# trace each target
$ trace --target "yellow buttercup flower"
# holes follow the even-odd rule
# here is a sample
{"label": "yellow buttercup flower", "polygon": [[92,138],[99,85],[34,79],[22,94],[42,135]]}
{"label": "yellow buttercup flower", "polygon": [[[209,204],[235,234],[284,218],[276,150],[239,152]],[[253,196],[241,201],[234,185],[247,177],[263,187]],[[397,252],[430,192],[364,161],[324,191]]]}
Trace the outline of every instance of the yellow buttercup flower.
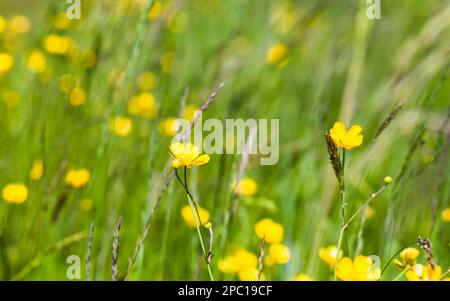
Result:
{"label": "yellow buttercup flower", "polygon": [[185,144],[178,142],[170,145],[169,150],[170,148],[170,154],[172,158],[172,167],[174,168],[185,167],[190,168],[193,166],[199,166],[208,163],[210,159],[209,155],[205,154],[200,155],[200,150],[196,145],[189,143]]}
{"label": "yellow buttercup flower", "polygon": [[5,30],[6,26],[6,22],[4,18],[0,15],[0,33],[1,33]]}
{"label": "yellow buttercup flower", "polygon": [[[240,271],[238,275],[239,275],[239,279],[242,281],[258,281],[258,276],[259,270],[255,267],[251,268],[250,268]],[[265,276],[264,273],[261,273],[261,277],[260,280],[263,281],[265,280]]]}
{"label": "yellow buttercup flower", "polygon": [[12,183],[7,185],[3,188],[2,195],[4,201],[14,204],[20,204],[26,201],[28,196],[28,191],[27,187],[23,184],[19,183]]}
{"label": "yellow buttercup flower", "polygon": [[199,109],[197,106],[193,105],[188,105],[183,109],[182,116],[182,117],[190,122],[191,122],[194,120],[195,116],[195,112],[199,110]]}
{"label": "yellow buttercup flower", "polygon": [[337,256],[337,247],[333,245],[324,248],[320,248],[319,253],[319,257],[332,268],[335,266],[337,257],[339,259],[341,259],[343,255],[343,253],[341,249],[339,252],[339,256]]}
{"label": "yellow buttercup flower", "polygon": [[405,263],[412,266],[415,262],[415,261],[420,254],[419,250],[416,250],[418,249],[411,247],[409,247],[401,251],[400,256],[400,257],[403,261]]}
{"label": "yellow buttercup flower", "polygon": [[159,127],[160,132],[165,135],[170,136],[172,137],[176,135],[179,127],[178,125],[177,118],[171,117],[170,117],[161,121]]}
{"label": "yellow buttercup flower", "polygon": [[62,13],[58,13],[53,19],[53,25],[56,29],[63,30],[67,29],[68,28],[70,24],[70,20],[67,16],[66,13],[60,12]]}
{"label": "yellow buttercup flower", "polygon": [[132,130],[133,126],[132,121],[128,118],[121,116],[119,116],[112,120],[112,123],[111,128],[116,135],[122,137],[128,136]]}
{"label": "yellow buttercup flower", "polygon": [[342,147],[348,150],[361,145],[363,141],[363,135],[360,134],[362,130],[361,126],[357,125],[354,125],[347,131],[344,123],[340,122],[336,122],[333,127],[330,131],[330,135],[334,143],[338,147]]}
{"label": "yellow buttercup flower", "polygon": [[[196,227],[196,218],[193,214],[192,210],[189,205],[185,206],[181,209],[181,215],[184,220],[188,226],[193,228]],[[197,205],[198,212],[200,217],[200,221],[202,225],[203,225],[209,221],[210,216],[209,212],[205,209]]]}
{"label": "yellow buttercup flower", "polygon": [[269,262],[273,262],[273,263],[282,265],[288,263],[290,259],[291,255],[289,248],[285,245],[280,243],[276,243],[269,246],[268,254]]}
{"label": "yellow buttercup flower", "polygon": [[32,168],[29,173],[29,178],[36,181],[41,179],[43,175],[44,171],[44,166],[43,161],[38,159],[39,160],[34,160]]}
{"label": "yellow buttercup flower", "polygon": [[39,50],[34,50],[29,56],[27,62],[27,68],[33,73],[41,73],[45,71],[46,65],[46,59],[43,53]]}
{"label": "yellow buttercup flower", "polygon": [[281,43],[277,43],[270,48],[267,53],[267,60],[268,64],[273,65],[277,67],[281,67],[285,66],[288,62],[288,49],[285,45]]}
{"label": "yellow buttercup flower", "polygon": [[219,260],[218,264],[218,268],[221,272],[226,273],[237,273],[255,268],[256,268],[258,263],[258,259],[256,255],[244,249],[238,249],[229,256],[228,256],[223,259]]}
{"label": "yellow buttercup flower", "polygon": [[83,89],[79,87],[75,87],[70,93],[69,97],[69,101],[71,105],[77,107],[83,105],[86,101],[86,93]]}
{"label": "yellow buttercup flower", "polygon": [[381,270],[379,268],[373,267],[373,262],[370,258],[365,256],[359,255],[353,261],[347,257],[342,258],[338,263],[337,266],[336,274],[339,279],[345,281],[373,281],[378,280],[381,274]]}
{"label": "yellow buttercup flower", "polygon": [[240,195],[245,196],[251,196],[255,194],[257,192],[258,188],[256,181],[251,178],[242,178],[236,188],[236,182],[234,181],[232,185],[232,191]]}
{"label": "yellow buttercup flower", "polygon": [[157,108],[155,100],[153,95],[148,92],[144,92],[137,96],[135,96],[129,101],[128,105],[128,109],[129,113],[145,118],[150,119],[155,117],[157,112]]}
{"label": "yellow buttercup flower", "polygon": [[439,281],[442,273],[442,268],[438,265],[436,265],[433,269],[425,265],[419,264],[414,264],[405,274],[406,278],[410,281]]}
{"label": "yellow buttercup flower", "polygon": [[153,20],[157,18],[161,14],[162,10],[162,6],[161,1],[157,0],[155,0],[151,8],[148,13],[148,16],[147,16],[149,20]]}
{"label": "yellow buttercup flower", "polygon": [[442,213],[442,218],[444,222],[450,222],[450,208],[446,208]]}
{"label": "yellow buttercup flower", "polygon": [[11,70],[14,65],[14,59],[11,54],[4,52],[0,52],[0,75],[1,75]]}
{"label": "yellow buttercup flower", "polygon": [[67,174],[65,179],[65,183],[73,188],[80,188],[86,186],[90,178],[90,173],[88,170],[84,169],[79,169],[77,170],[70,170]]}
{"label": "yellow buttercup flower", "polygon": [[266,243],[273,244],[280,243],[283,239],[284,234],[284,230],[281,224],[279,224],[270,219],[266,218],[261,220],[255,225],[255,230],[256,234],[260,239],[264,239]]}
{"label": "yellow buttercup flower", "polygon": [[10,20],[9,25],[11,31],[18,34],[23,34],[28,33],[31,27],[31,24],[28,18],[24,16],[22,16],[18,15],[20,16],[15,16]]}
{"label": "yellow buttercup flower", "polygon": [[296,281],[314,281],[314,278],[306,274],[299,274],[295,276],[293,280]]}
{"label": "yellow buttercup flower", "polygon": [[137,83],[139,88],[142,90],[151,90],[155,85],[156,79],[155,75],[151,72],[148,72],[148,71],[139,75]]}
{"label": "yellow buttercup flower", "polygon": [[44,47],[46,51],[52,54],[63,55],[67,55],[71,54],[74,48],[74,41],[69,37],[54,34],[50,34],[45,38],[44,43]]}

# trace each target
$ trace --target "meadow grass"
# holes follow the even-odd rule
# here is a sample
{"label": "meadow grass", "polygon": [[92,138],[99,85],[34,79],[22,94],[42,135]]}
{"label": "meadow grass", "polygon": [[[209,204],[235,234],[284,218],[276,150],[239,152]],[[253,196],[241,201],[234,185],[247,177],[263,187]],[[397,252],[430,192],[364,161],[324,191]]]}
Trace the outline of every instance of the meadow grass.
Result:
{"label": "meadow grass", "polygon": [[[371,20],[366,17],[367,1],[172,0],[154,1],[127,0],[81,1],[81,20],[59,20],[69,6],[62,1],[1,1],[0,15],[5,21],[5,29],[0,25],[0,53],[12,54],[14,65],[0,76],[0,189],[11,183],[24,183],[28,189],[28,198],[22,205],[0,201],[0,280],[66,280],[67,256],[78,255],[83,261],[81,279],[104,280],[209,280],[204,258],[208,257],[215,280],[234,280],[240,277],[219,271],[217,263],[237,249],[244,248],[259,257],[258,276],[270,280],[290,280],[301,272],[319,280],[334,280],[333,270],[319,258],[319,248],[338,244],[342,213],[339,185],[329,159],[324,135],[336,121],[362,125],[364,138],[362,145],[345,153],[345,211],[347,219],[358,212],[345,229],[341,250],[351,259],[359,254],[380,256],[382,269],[399,250],[422,237],[431,239],[434,259],[445,272],[450,265],[450,224],[440,217],[449,204],[450,81],[448,77],[450,58],[450,4],[446,1],[396,0],[382,1],[382,20]],[[257,155],[211,155],[209,164],[189,169],[189,192],[197,204],[209,212],[213,232],[212,255],[209,251],[211,231],[201,226],[207,255],[203,253],[195,227],[189,227],[179,212],[188,204],[185,191],[170,168],[170,137],[161,133],[160,125],[166,118],[181,116],[184,108],[193,105],[199,109],[223,81],[213,102],[203,109],[203,118],[279,119],[280,159],[276,165],[261,166]],[[255,226],[262,218],[270,218],[283,226],[285,243],[291,255],[288,264],[268,266],[262,260],[271,247],[255,234]],[[128,112],[129,100],[144,91],[154,95],[157,112],[150,117]],[[63,54],[50,53],[44,41],[52,34],[72,38],[72,48]],[[245,177],[253,178],[259,187],[255,195],[239,196],[231,190],[233,182]],[[90,172],[89,182],[80,189],[65,184],[67,171],[82,168]],[[267,52],[278,42],[288,49],[285,65],[277,67],[267,62]],[[111,118],[125,115],[132,123],[132,131],[123,137],[111,130]],[[36,49],[45,55],[45,67],[37,72],[30,71],[30,56]],[[385,175],[394,179],[370,204],[372,215],[359,208],[382,186]],[[29,173],[35,159],[43,160],[45,174],[38,180],[30,180]],[[391,263],[382,275],[381,280],[404,279],[402,272]],[[71,91],[78,86],[86,93],[86,100],[79,106],[71,105]],[[155,85],[143,89],[139,82],[143,72],[153,72]],[[19,15],[27,16],[31,25],[24,33],[12,20]],[[426,263],[426,252],[421,249],[420,262]]]}

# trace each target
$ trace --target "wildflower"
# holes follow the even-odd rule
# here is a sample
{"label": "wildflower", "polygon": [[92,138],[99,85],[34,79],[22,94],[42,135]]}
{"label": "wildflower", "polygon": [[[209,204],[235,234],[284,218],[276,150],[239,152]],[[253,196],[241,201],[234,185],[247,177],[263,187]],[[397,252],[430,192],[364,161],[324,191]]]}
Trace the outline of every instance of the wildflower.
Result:
{"label": "wildflower", "polygon": [[349,281],[374,281],[379,279],[381,272],[379,268],[373,266],[373,262],[370,258],[365,256],[359,255],[353,261],[349,258],[345,257],[340,260],[337,265],[336,275],[340,280]]}
{"label": "wildflower", "polygon": [[62,13],[58,13],[53,19],[53,26],[57,29],[61,30],[65,30],[69,27],[70,23],[70,20],[65,13],[61,12]]}
{"label": "wildflower", "polygon": [[442,213],[442,218],[444,222],[450,222],[450,208],[446,208]]}
{"label": "wildflower", "polygon": [[433,269],[429,266],[424,265],[420,264],[414,264],[405,274],[406,278],[410,281],[439,281],[442,273],[442,268],[438,265],[436,265]]}
{"label": "wildflower", "polygon": [[314,278],[306,274],[299,274],[295,276],[293,280],[296,281],[314,281]]}
{"label": "wildflower", "polygon": [[133,126],[132,121],[128,118],[121,116],[119,116],[112,120],[112,123],[111,128],[116,135],[122,137],[128,136],[132,130]]}
{"label": "wildflower", "polygon": [[199,110],[197,106],[193,105],[188,105],[183,109],[182,116],[183,118],[191,122],[194,120],[195,116],[195,112]]}
{"label": "wildflower", "polygon": [[340,122],[336,122],[333,127],[330,131],[330,135],[334,143],[338,147],[342,147],[348,150],[361,145],[363,140],[363,135],[361,135],[362,128],[358,125],[354,125],[347,131],[344,123]]}
{"label": "wildflower", "polygon": [[72,39],[68,37],[63,36],[54,34],[50,34],[45,38],[44,43],[44,47],[46,51],[52,54],[63,55],[68,55],[72,52],[74,47],[74,43]]}
{"label": "wildflower", "polygon": [[90,211],[92,208],[92,204],[93,202],[91,198],[84,198],[80,200],[80,204],[79,205],[81,210],[86,211]]}
{"label": "wildflower", "polygon": [[175,136],[177,132],[179,127],[178,125],[177,118],[171,117],[170,117],[161,121],[159,127],[160,132],[165,135],[170,136]]}
{"label": "wildflower", "polygon": [[[191,207],[188,205],[183,207],[181,211],[181,215],[184,220],[188,226],[193,228],[196,227],[196,218],[193,214]],[[202,225],[208,222],[210,217],[210,216],[209,212],[205,209],[197,205],[198,212],[199,214],[200,222]]]}
{"label": "wildflower", "polygon": [[233,182],[232,188],[233,192],[243,196],[251,196],[255,194],[257,192],[258,188],[256,181],[251,178],[243,178],[239,183],[239,185],[236,185],[236,182]]}
{"label": "wildflower", "polygon": [[393,181],[392,177],[388,176],[384,177],[384,182],[385,184],[389,184]]}
{"label": "wildflower", "polygon": [[288,263],[290,259],[291,254],[289,249],[286,245],[279,243],[274,244],[270,245],[268,252],[269,254],[268,258],[270,263],[274,263],[282,265]]}
{"label": "wildflower", "polygon": [[397,260],[394,261],[394,264],[400,268],[404,269],[407,265],[412,266],[415,264],[415,261],[420,254],[420,251],[415,248],[411,247],[408,247],[401,251],[400,256],[402,260],[402,262],[401,262]]}
{"label": "wildflower", "polygon": [[157,0],[155,0],[150,10],[149,11],[147,16],[149,20],[153,20],[157,18],[161,14],[162,10],[162,6],[161,1]]}
{"label": "wildflower", "polygon": [[336,259],[338,259],[338,260],[342,258],[343,254],[342,250],[339,251],[339,256],[337,256],[337,247],[333,245],[327,247],[319,249],[319,257],[332,268],[333,267],[334,267],[336,263]]}
{"label": "wildflower", "polygon": [[70,92],[69,99],[70,104],[75,107],[83,105],[86,101],[86,93],[82,88],[76,87]]}
{"label": "wildflower", "polygon": [[0,15],[0,33],[1,33],[5,30],[6,24],[6,22],[4,18]]}
{"label": "wildflower", "polygon": [[20,16],[15,16],[10,20],[9,25],[11,31],[18,34],[23,34],[28,33],[31,27],[31,24],[28,18],[24,16],[22,16],[18,15]]}
{"label": "wildflower", "polygon": [[46,59],[43,53],[39,50],[34,50],[29,56],[27,62],[27,66],[29,70],[33,73],[41,73],[45,71],[46,65]]}
{"label": "wildflower", "polygon": [[75,189],[83,187],[87,184],[90,178],[90,173],[88,170],[84,169],[80,169],[76,170],[70,170],[67,174],[65,179],[65,183]]}
{"label": "wildflower", "polygon": [[[247,269],[246,269],[239,272],[239,279],[242,281],[258,281],[258,278],[259,270],[255,267]],[[265,280],[265,276],[262,272],[260,280]]]}
{"label": "wildflower", "polygon": [[129,101],[128,105],[128,109],[129,113],[140,116],[144,118],[150,119],[155,117],[157,112],[157,108],[155,100],[153,95],[148,92],[144,92],[137,96],[135,96]]}
{"label": "wildflower", "polygon": [[148,90],[152,89],[155,85],[156,79],[155,80],[155,75],[151,72],[147,71],[139,75],[137,85],[138,83],[138,87],[142,90]]}
{"label": "wildflower", "polygon": [[43,161],[38,159],[36,160],[34,160],[32,168],[29,173],[29,178],[36,181],[41,179],[43,175],[44,171],[44,168]]}
{"label": "wildflower", "polygon": [[3,198],[6,202],[16,204],[20,204],[26,201],[28,196],[28,191],[27,187],[23,184],[19,183],[12,183],[7,185],[3,188],[2,195]]}
{"label": "wildflower", "polygon": [[270,48],[267,53],[267,58],[266,58],[268,63],[277,67],[284,67],[288,62],[288,49],[285,45],[281,43],[277,43]]}
{"label": "wildflower", "polygon": [[283,240],[284,232],[283,226],[279,224],[270,219],[266,218],[261,220],[255,225],[255,230],[256,234],[260,239],[264,239],[264,241],[270,244],[274,244],[279,243]]}
{"label": "wildflower", "polygon": [[218,268],[221,272],[226,273],[237,273],[255,268],[256,268],[258,263],[258,259],[256,255],[244,249],[238,249],[233,253],[229,256],[228,256],[223,259],[219,260],[218,264]]}
{"label": "wildflower", "polygon": [[10,70],[11,70],[14,64],[14,60],[11,54],[5,52],[1,53],[0,51],[0,75],[4,74]]}
{"label": "wildflower", "polygon": [[189,143],[185,144],[178,142],[170,145],[170,152],[172,159],[172,167],[175,168],[183,167],[192,168],[192,166],[199,166],[208,163],[210,159],[209,155],[205,154],[200,155],[200,150],[196,145]]}

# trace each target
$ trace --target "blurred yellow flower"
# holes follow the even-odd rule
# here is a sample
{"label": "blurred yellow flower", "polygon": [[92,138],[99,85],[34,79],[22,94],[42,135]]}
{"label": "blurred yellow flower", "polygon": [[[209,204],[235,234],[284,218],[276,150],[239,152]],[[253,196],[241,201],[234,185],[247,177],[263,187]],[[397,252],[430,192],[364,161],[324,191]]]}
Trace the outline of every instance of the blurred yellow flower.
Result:
{"label": "blurred yellow flower", "polygon": [[83,187],[87,184],[90,178],[90,172],[86,169],[77,169],[79,170],[71,169],[73,170],[69,170],[65,178],[65,184],[69,186],[76,189]]}
{"label": "blurred yellow flower", "polygon": [[281,43],[277,43],[270,48],[267,53],[267,60],[268,64],[273,65],[277,67],[284,67],[288,62],[288,49],[285,45]]}
{"label": "blurred yellow flower", "polygon": [[92,204],[93,202],[91,198],[84,198],[80,200],[80,204],[79,205],[81,210],[86,211],[90,211],[92,208]]}
{"label": "blurred yellow flower", "polygon": [[251,196],[255,194],[257,192],[258,188],[257,184],[255,180],[251,178],[242,178],[236,188],[236,181],[233,182],[232,187],[232,191],[240,195],[245,196]]}
{"label": "blurred yellow flower", "polygon": [[393,179],[391,178],[393,177],[387,176],[385,177],[384,178],[384,182],[385,184],[389,184],[392,183]]}
{"label": "blurred yellow flower", "polygon": [[256,268],[258,263],[258,259],[256,255],[244,249],[238,249],[228,256],[223,259],[220,259],[218,263],[218,268],[221,272],[226,273],[239,273],[239,272],[251,269]]}
{"label": "blurred yellow flower", "polygon": [[[334,244],[330,246],[324,248],[320,248],[319,253],[319,258],[329,265],[331,268],[335,266],[336,261],[337,257],[337,248]],[[338,259],[341,259],[343,255],[343,254],[342,250],[340,250]]]}
{"label": "blurred yellow flower", "polygon": [[70,93],[69,97],[69,101],[71,105],[76,107],[79,106],[83,105],[86,101],[86,93],[83,89],[79,87],[75,87]]}
{"label": "blurred yellow flower", "polygon": [[159,127],[160,132],[163,134],[171,137],[176,135],[178,130],[178,125],[177,118],[171,117],[170,117],[161,121]]}
{"label": "blurred yellow flower", "polygon": [[296,281],[314,281],[314,278],[306,274],[299,274],[295,276],[293,280]]}
{"label": "blurred yellow flower", "polygon": [[132,130],[133,126],[132,122],[129,118],[121,116],[119,116],[112,120],[111,130],[112,129],[115,134],[121,137],[124,137],[129,135]]}
{"label": "blurred yellow flower", "polygon": [[[245,269],[239,272],[239,279],[242,281],[258,281],[258,276],[259,270],[255,267],[251,268]],[[266,278],[264,274],[265,273],[261,273],[261,279],[259,280],[264,281]]]}
{"label": "blurred yellow flower", "polygon": [[26,201],[28,196],[28,191],[27,187],[23,184],[17,183],[12,183],[7,185],[3,188],[2,195],[5,202],[16,204],[20,204]]}
{"label": "blurred yellow flower", "polygon": [[291,255],[289,248],[285,245],[280,243],[278,243],[270,245],[268,252],[268,257],[270,258],[270,262],[281,265],[286,264],[289,262]]}
{"label": "blurred yellow flower", "polygon": [[155,0],[151,8],[148,13],[148,18],[149,20],[153,20],[157,18],[161,13],[162,11],[162,5],[160,0]]}
{"label": "blurred yellow flower", "polygon": [[191,122],[194,120],[195,116],[195,112],[199,110],[199,109],[197,106],[193,105],[187,105],[183,110],[182,114],[182,118],[183,118]]}
{"label": "blurred yellow flower", "polygon": [[274,244],[279,243],[283,240],[284,232],[282,225],[277,223],[270,219],[266,218],[261,220],[255,225],[255,230],[256,234],[260,239],[264,239],[264,241],[270,244]]}
{"label": "blurred yellow flower", "polygon": [[142,90],[151,90],[155,85],[156,79],[155,75],[151,72],[147,71],[140,74],[137,81],[138,87]]}
{"label": "blurred yellow flower", "polygon": [[27,66],[29,70],[33,73],[41,73],[45,71],[46,65],[46,59],[42,51],[38,50],[34,50],[29,56],[27,62]]}
{"label": "blurred yellow flower", "polygon": [[0,52],[0,75],[1,75],[9,71],[13,67],[14,63],[14,59],[11,54],[4,52]]}
{"label": "blurred yellow flower", "polygon": [[88,49],[83,53],[82,58],[83,66],[87,68],[88,69],[94,67],[97,61],[97,56],[94,50],[90,49]]}
{"label": "blurred yellow flower", "polygon": [[436,265],[433,269],[425,265],[419,264],[414,264],[405,274],[406,278],[410,281],[439,281],[442,273],[442,268],[438,265]]}
{"label": "blurred yellow flower", "polygon": [[412,247],[408,247],[401,251],[400,256],[403,262],[403,266],[401,267],[405,267],[407,265],[413,266],[415,263],[415,261],[420,254],[420,251],[417,249]]}
{"label": "blurred yellow flower", "polygon": [[371,258],[365,256],[359,255],[353,261],[347,257],[342,258],[338,263],[337,266],[336,274],[339,279],[345,281],[373,281],[378,280],[381,274],[381,270],[378,268],[373,266],[373,262]]}
{"label": "blurred yellow flower", "polygon": [[23,34],[28,33],[31,27],[31,24],[28,18],[24,16],[19,16],[21,15],[17,16],[14,16],[9,22],[9,27],[12,32],[19,34]]}
{"label": "blurred yellow flower", "polygon": [[69,37],[59,35],[55,34],[50,34],[45,38],[44,43],[44,47],[46,51],[52,54],[64,55],[68,55],[71,54],[74,48],[74,44],[73,40]]}
{"label": "blurred yellow flower", "polygon": [[[181,209],[181,215],[183,219],[189,227],[193,228],[196,227],[196,218],[193,214],[191,207],[189,205],[185,206]],[[209,221],[210,216],[209,212],[205,209],[197,205],[198,212],[200,217],[200,221],[202,225],[203,225]]]}
{"label": "blurred yellow flower", "polygon": [[36,181],[41,179],[43,175],[44,171],[44,165],[42,160],[38,159],[36,160],[34,160],[33,163],[32,168],[29,173],[29,178]]}
{"label": "blurred yellow flower", "polygon": [[6,22],[4,18],[0,15],[0,33],[1,33],[5,30],[6,26]]}
{"label": "blurred yellow flower", "polygon": [[200,150],[196,145],[189,143],[185,144],[178,142],[170,145],[169,150],[170,148],[170,154],[172,158],[172,167],[174,168],[185,167],[190,168],[193,166],[199,166],[208,163],[210,159],[209,155],[205,154],[200,155]]}
{"label": "blurred yellow flower", "polygon": [[62,13],[58,13],[53,19],[53,25],[56,29],[63,30],[67,29],[68,28],[70,24],[70,20],[67,16],[66,13],[60,12]]}
{"label": "blurred yellow flower", "polygon": [[442,218],[444,222],[450,222],[450,208],[446,208],[442,213]]}
{"label": "blurred yellow flower", "polygon": [[148,92],[144,92],[137,96],[135,96],[129,101],[128,105],[128,109],[129,113],[140,116],[141,117],[150,119],[155,117],[157,113],[157,108],[155,100],[153,95]]}
{"label": "blurred yellow flower", "polygon": [[363,141],[363,135],[360,134],[362,130],[361,126],[357,125],[354,125],[347,131],[344,123],[340,122],[336,122],[333,127],[330,131],[330,135],[334,143],[338,147],[342,147],[348,150],[361,145]]}

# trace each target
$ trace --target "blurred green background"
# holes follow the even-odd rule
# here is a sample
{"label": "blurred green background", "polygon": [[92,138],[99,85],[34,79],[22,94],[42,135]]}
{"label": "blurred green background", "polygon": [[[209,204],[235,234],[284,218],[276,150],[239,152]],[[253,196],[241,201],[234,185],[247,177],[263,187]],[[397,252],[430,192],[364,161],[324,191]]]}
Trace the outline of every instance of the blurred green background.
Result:
{"label": "blurred green background", "polygon": [[[450,264],[450,225],[441,215],[449,205],[449,142],[450,86],[448,65],[450,56],[450,1],[395,0],[381,1],[381,20],[370,20],[366,14],[369,5],[364,1],[175,0],[155,2],[146,17],[144,0],[81,1],[81,20],[68,20],[64,15],[69,5],[62,1],[1,1],[0,6],[0,53],[7,53],[13,58],[14,64],[0,72],[0,188],[12,183],[24,183],[28,189],[28,199],[19,205],[0,201],[0,279],[66,280],[67,256],[78,255],[81,259],[83,280],[89,225],[95,221],[92,250],[92,280],[110,280],[113,233],[119,216],[123,216],[118,262],[119,276],[126,275],[128,263],[167,175],[165,169],[171,137],[165,134],[162,124],[167,118],[178,116],[184,105],[200,106],[222,81],[226,84],[202,118],[210,118],[276,118],[280,120],[280,161],[274,166],[260,166],[258,156],[251,156],[244,175],[255,180],[259,188],[255,195],[240,198],[238,211],[225,230],[223,221],[230,209],[231,187],[242,159],[241,155],[211,155],[210,164],[190,170],[190,188],[198,203],[210,213],[215,236],[211,266],[216,279],[240,279],[235,275],[222,273],[217,267],[217,262],[239,247],[259,255],[261,243],[254,230],[255,224],[263,218],[270,218],[282,225],[291,257],[287,264],[263,267],[267,280],[290,280],[301,272],[320,280],[330,280],[334,275],[318,256],[319,248],[338,244],[340,205],[337,182],[330,164],[323,134],[338,120],[363,126],[363,145],[347,153],[346,172],[347,213],[355,212],[371,194],[382,186],[384,176],[393,176],[393,182],[371,205],[373,215],[362,224],[360,215],[348,229],[343,249],[346,256],[353,258],[360,243],[362,255],[379,255],[383,267],[400,248],[422,236],[431,238],[435,260],[445,272]],[[187,226],[179,212],[188,203],[180,184],[173,180],[164,194],[154,216],[151,229],[129,279],[135,280],[208,280],[195,229]],[[91,177],[85,187],[74,189],[64,183],[68,169],[86,168]],[[150,93],[154,100],[146,114],[133,113],[128,101],[142,93]],[[121,136],[110,129],[111,119],[119,116],[133,123],[131,132]],[[401,104],[405,106],[378,138],[374,139],[382,121]],[[29,179],[29,173],[35,159],[43,161],[44,175],[38,180]],[[282,45],[281,64],[267,60],[274,45]],[[391,264],[381,279],[394,279],[400,271]],[[71,235],[81,232],[80,236],[70,241]],[[426,263],[422,253],[419,261]]]}

